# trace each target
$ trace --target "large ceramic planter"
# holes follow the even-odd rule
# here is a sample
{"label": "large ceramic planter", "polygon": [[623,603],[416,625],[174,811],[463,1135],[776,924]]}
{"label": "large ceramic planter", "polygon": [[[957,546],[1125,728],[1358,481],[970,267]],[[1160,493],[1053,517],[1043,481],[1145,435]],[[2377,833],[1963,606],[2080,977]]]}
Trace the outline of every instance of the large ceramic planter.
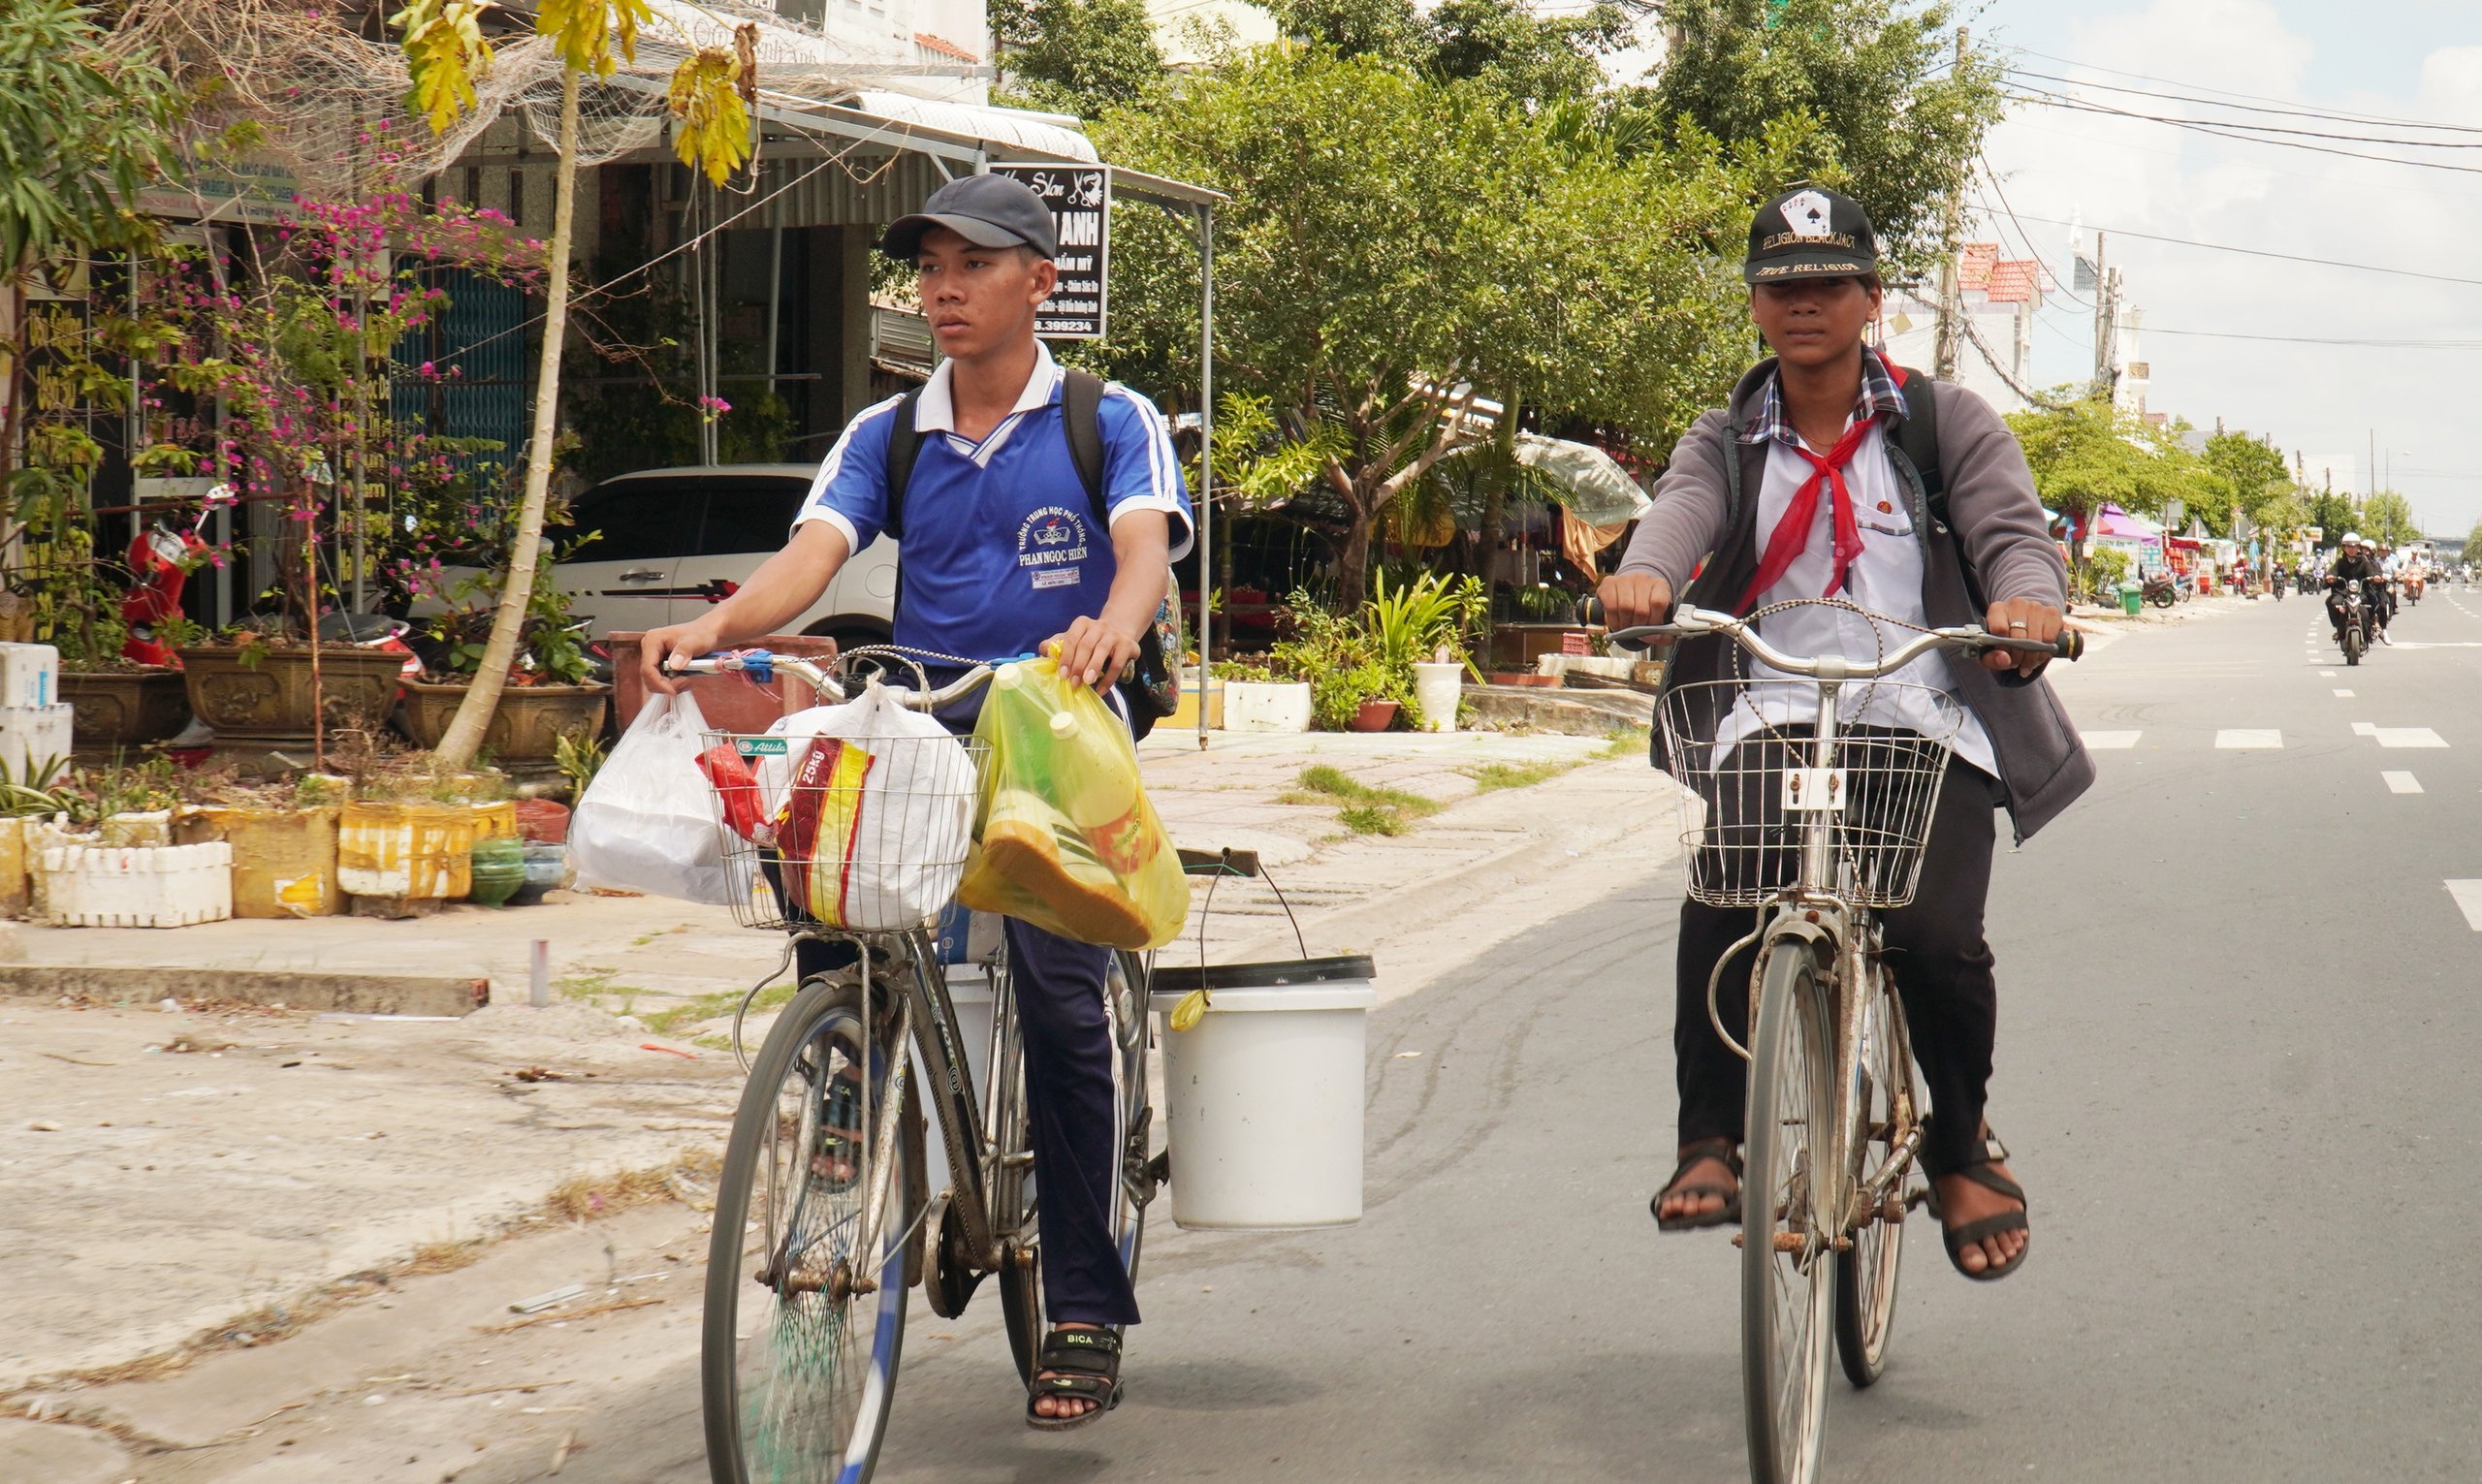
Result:
{"label": "large ceramic planter", "polygon": [[[482,744],[501,768],[539,769],[552,766],[561,737],[591,737],[600,733],[611,687],[600,685],[510,685],[503,690]],[[403,684],[403,700],[398,713],[398,729],[419,747],[435,748],[444,738],[469,688],[462,683],[437,684],[409,680]]]}
{"label": "large ceramic planter", "polygon": [[337,873],[339,809],[334,806],[286,809],[211,805],[184,807],[173,824],[173,838],[182,844],[221,841],[232,846],[231,886],[233,916],[245,919],[307,918],[341,914],[347,902]]}
{"label": "large ceramic planter", "polygon": [[1306,733],[1311,729],[1313,715],[1312,689],[1306,681],[1289,683],[1227,681],[1225,686],[1225,712],[1226,728],[1233,732]]}
{"label": "large ceramic planter", "polygon": [[[181,650],[183,673],[190,709],[224,741],[301,743],[316,731],[310,652],[307,648],[272,647],[258,651],[255,664],[244,664],[245,648],[199,646]],[[318,696],[324,703],[328,728],[378,728],[392,710],[405,656],[394,651],[335,647],[320,651]]]}
{"label": "large ceramic planter", "polygon": [[464,897],[469,888],[476,815],[470,807],[456,805],[357,802],[344,805],[340,813],[337,865],[340,884],[349,895],[393,900],[452,900]]}
{"label": "large ceramic planter", "polygon": [[72,706],[73,746],[81,753],[104,756],[134,751],[175,735],[188,723],[190,712],[183,673],[169,668],[124,671],[64,672],[59,676],[60,696]]}

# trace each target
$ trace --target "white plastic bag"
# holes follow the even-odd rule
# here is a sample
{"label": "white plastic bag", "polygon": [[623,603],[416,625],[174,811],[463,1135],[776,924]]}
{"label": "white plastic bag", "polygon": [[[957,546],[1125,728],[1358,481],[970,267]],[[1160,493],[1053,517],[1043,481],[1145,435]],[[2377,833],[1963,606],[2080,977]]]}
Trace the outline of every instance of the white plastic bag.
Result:
{"label": "white plastic bag", "polygon": [[693,697],[652,695],[575,806],[569,827],[568,847],[580,886],[633,891],[713,904],[729,902],[715,799],[698,763],[707,724]]}
{"label": "white plastic bag", "polygon": [[762,756],[756,771],[762,809],[783,853],[782,888],[787,906],[799,906],[829,926],[867,931],[895,931],[918,927],[939,914],[953,898],[969,849],[976,782],[969,751],[938,720],[902,705],[904,690],[872,683],[859,698],[839,706],[814,708],[779,720],[769,731],[796,740],[783,756]]}

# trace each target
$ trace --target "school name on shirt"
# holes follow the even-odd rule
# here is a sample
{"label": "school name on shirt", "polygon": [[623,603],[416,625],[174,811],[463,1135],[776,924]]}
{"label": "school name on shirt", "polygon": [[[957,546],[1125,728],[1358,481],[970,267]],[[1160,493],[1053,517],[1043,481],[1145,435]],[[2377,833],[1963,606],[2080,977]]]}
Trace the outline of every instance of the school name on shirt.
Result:
{"label": "school name on shirt", "polygon": [[1042,550],[1021,553],[1018,558],[1021,568],[1033,568],[1078,563],[1084,561],[1089,554],[1087,547],[1081,546],[1075,548]]}

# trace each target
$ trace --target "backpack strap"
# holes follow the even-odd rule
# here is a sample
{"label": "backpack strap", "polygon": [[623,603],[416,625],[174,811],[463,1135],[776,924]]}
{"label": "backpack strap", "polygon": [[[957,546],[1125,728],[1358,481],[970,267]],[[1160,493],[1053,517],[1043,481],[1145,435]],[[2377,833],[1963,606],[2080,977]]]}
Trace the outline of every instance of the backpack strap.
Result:
{"label": "backpack strap", "polygon": [[907,488],[919,454],[921,435],[915,421],[922,392],[918,387],[905,395],[896,414],[884,460],[886,505],[882,530],[892,541],[903,539],[903,511]]}
{"label": "backpack strap", "polygon": [[1104,391],[1103,380],[1086,371],[1073,368],[1065,371],[1063,394],[1064,427],[1073,462],[1085,488],[1091,509],[1099,524],[1107,528],[1110,520],[1105,497],[1105,453],[1100,426],[1100,405]]}
{"label": "backpack strap", "polygon": [[1928,513],[1940,530],[1952,529],[1943,472],[1940,464],[1936,401],[1932,378],[1910,368],[1893,368],[1901,387],[1911,386],[1915,389],[1906,396],[1907,414],[1897,428],[1897,445],[1921,480]]}

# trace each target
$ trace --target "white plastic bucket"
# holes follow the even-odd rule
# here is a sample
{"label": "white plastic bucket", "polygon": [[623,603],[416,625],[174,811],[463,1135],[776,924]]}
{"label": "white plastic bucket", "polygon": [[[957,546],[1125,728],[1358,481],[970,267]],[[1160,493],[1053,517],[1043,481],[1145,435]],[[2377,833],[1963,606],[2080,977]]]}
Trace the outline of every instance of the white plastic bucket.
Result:
{"label": "white plastic bucket", "polygon": [[[989,1060],[995,1009],[992,985],[981,963],[949,964],[945,978],[958,1034],[977,1096],[988,1088]],[[937,1112],[927,1092],[930,1085],[918,1053],[914,1055],[911,1074],[925,1122],[926,1190],[935,1196],[950,1184],[951,1173]]]}
{"label": "white plastic bucket", "polygon": [[1354,1223],[1362,1215],[1363,1125],[1367,1013],[1376,1001],[1372,960],[1355,956],[1191,969],[1158,968],[1153,979],[1153,1007],[1168,1014],[1188,993],[1204,985],[1212,1006],[1194,1026],[1162,1037],[1172,1217],[1183,1228],[1256,1230],[1315,1228]]}

